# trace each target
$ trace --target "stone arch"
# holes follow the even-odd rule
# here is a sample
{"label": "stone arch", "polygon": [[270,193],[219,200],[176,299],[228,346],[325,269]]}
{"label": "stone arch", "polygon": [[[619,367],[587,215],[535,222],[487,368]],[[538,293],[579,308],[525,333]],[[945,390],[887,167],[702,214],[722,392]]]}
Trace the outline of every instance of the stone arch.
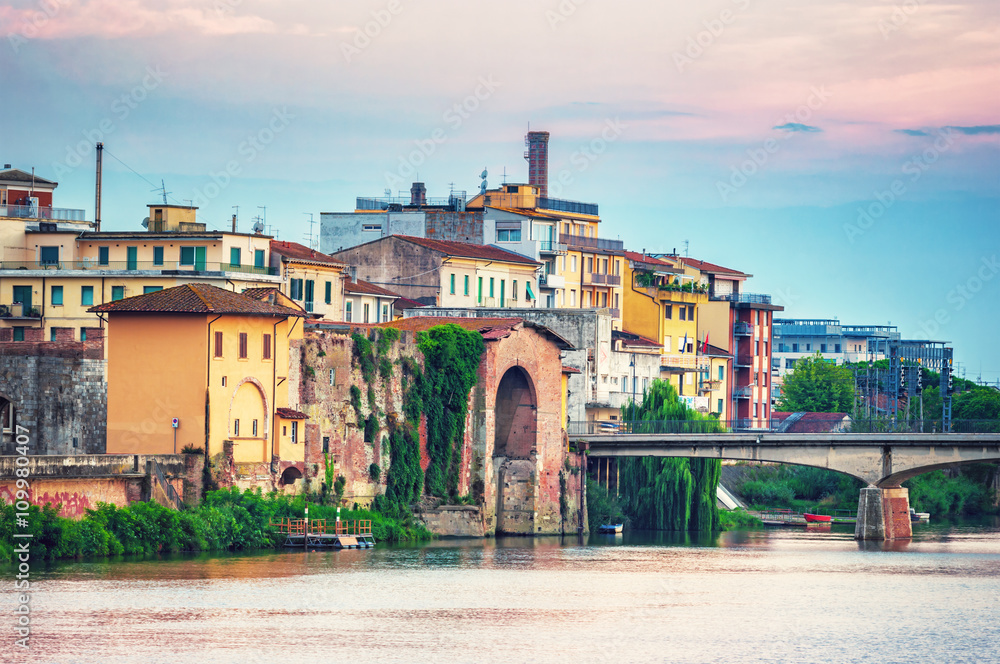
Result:
{"label": "stone arch", "polygon": [[[269,419],[270,410],[266,391],[262,383],[254,377],[245,377],[234,388],[231,398],[227,425],[227,429],[231,438],[235,436],[234,427],[234,410],[238,408],[247,408],[251,409],[240,411],[251,414],[247,422],[241,422],[240,437],[248,437],[252,435],[251,423],[253,414],[260,415],[257,419],[263,423],[258,429],[257,438],[269,439]],[[252,397],[250,388],[242,389],[248,385],[255,389],[259,402]]]}
{"label": "stone arch", "polygon": [[509,368],[503,375],[498,385],[494,407],[495,420],[493,448],[493,456],[514,459],[528,459],[535,453],[537,441],[537,400],[534,385],[529,374],[523,367],[515,365]]}
{"label": "stone arch", "polygon": [[302,472],[294,466],[290,466],[283,471],[280,477],[280,484],[283,486],[292,484],[297,480],[303,478]]}

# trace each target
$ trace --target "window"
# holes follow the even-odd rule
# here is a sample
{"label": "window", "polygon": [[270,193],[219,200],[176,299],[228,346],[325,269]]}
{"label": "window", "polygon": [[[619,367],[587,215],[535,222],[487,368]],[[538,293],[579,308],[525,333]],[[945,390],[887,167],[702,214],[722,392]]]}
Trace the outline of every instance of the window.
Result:
{"label": "window", "polygon": [[587,269],[585,270],[589,273],[593,273],[593,258],[589,256],[586,260]]}
{"label": "window", "polygon": [[40,248],[40,263],[48,265],[57,264],[59,261],[59,246],[44,246]]}
{"label": "window", "polygon": [[389,305],[387,304],[383,304],[382,307],[382,320],[384,321],[388,321],[390,320],[389,315]]}
{"label": "window", "polygon": [[381,224],[362,224],[362,232],[370,232],[381,231]]}
{"label": "window", "polygon": [[481,303],[483,295],[483,277],[478,277],[478,293],[477,302]]}
{"label": "window", "polygon": [[219,358],[223,357],[223,332],[217,330],[214,334],[214,357]]}
{"label": "window", "polygon": [[453,272],[450,276],[450,294],[456,294],[456,276]]}
{"label": "window", "polygon": [[240,435],[239,432],[239,426],[240,422],[239,418],[234,420],[233,433],[234,437],[238,437]]}
{"label": "window", "polygon": [[248,359],[248,337],[247,333],[241,332],[239,335],[239,346],[238,359]]}
{"label": "window", "polygon": [[237,247],[232,247],[230,250],[230,264],[233,266],[237,266],[241,264],[241,249]]}
{"label": "window", "polygon": [[665,334],[663,343],[664,351],[668,353],[671,352],[672,336]]}
{"label": "window", "polygon": [[786,359],[785,364],[785,368],[788,369],[794,369],[795,360],[793,359]]}
{"label": "window", "polygon": [[263,333],[262,352],[262,359],[267,360],[271,360],[272,342],[272,334]]}
{"label": "window", "polygon": [[720,381],[724,380],[724,366],[719,366],[718,369],[718,380]]}
{"label": "window", "polygon": [[56,340],[56,328],[52,327],[54,328],[50,328],[50,341],[55,342]]}
{"label": "window", "polygon": [[304,299],[305,309],[310,312],[312,312],[314,300],[314,280],[305,280]]}
{"label": "window", "polygon": [[329,383],[331,386],[335,385],[336,381],[336,368],[332,368],[330,369],[329,370]]}
{"label": "window", "polygon": [[352,301],[345,301],[345,322],[352,322]]}
{"label": "window", "polygon": [[571,289],[570,292],[570,306],[576,307],[576,293],[575,289]]}
{"label": "window", "polygon": [[670,320],[668,319],[672,319],[672,305],[667,303],[664,307],[664,318]]}
{"label": "window", "polygon": [[464,283],[463,288],[463,292],[465,296],[469,296],[469,276],[465,275],[463,278]]}
{"label": "window", "polygon": [[87,338],[86,331],[87,328],[81,326],[80,331],[80,341],[86,341]]}
{"label": "window", "polygon": [[125,295],[125,286],[112,286],[112,301],[116,301],[124,299]]}
{"label": "window", "polygon": [[221,385],[222,387],[226,387],[227,385],[227,376],[222,376],[221,379]]}
{"label": "window", "polygon": [[153,264],[156,266],[163,266],[164,262],[164,251],[163,247],[158,246],[153,248]]}
{"label": "window", "polygon": [[717,411],[720,415],[721,414],[723,410],[723,398],[722,400],[721,398],[717,400]]}
{"label": "window", "polygon": [[85,306],[89,306],[93,305],[93,300],[94,286],[81,286],[81,305]]}
{"label": "window", "polygon": [[254,251],[254,268],[264,268],[264,263],[265,253],[263,249],[258,249]]}
{"label": "window", "polygon": [[258,434],[258,420],[253,418],[252,423],[252,436],[257,438]]}
{"label": "window", "polygon": [[99,265],[105,266],[109,265],[109,247],[98,247],[98,259]]}
{"label": "window", "polygon": [[571,272],[576,272],[577,270],[577,258],[575,255],[571,256]]}
{"label": "window", "polygon": [[190,246],[180,247],[180,265],[185,266],[193,266],[195,262],[195,248]]}
{"label": "window", "polygon": [[322,439],[322,449],[323,453],[328,453],[329,451],[329,447],[330,437],[325,435]]}
{"label": "window", "polygon": [[521,229],[505,229],[497,231],[497,242],[520,242],[521,238]]}
{"label": "window", "polygon": [[517,289],[518,284],[517,280],[513,280],[512,283],[512,295],[514,300],[518,300],[518,287]]}
{"label": "window", "polygon": [[820,352],[822,353],[826,353],[827,351],[827,344],[821,344],[820,348]]}
{"label": "window", "polygon": [[505,293],[505,280],[501,278],[500,283],[500,299],[499,304],[501,307],[506,306]]}
{"label": "window", "polygon": [[303,279],[290,279],[290,295],[291,299],[296,300],[301,300],[303,293]]}
{"label": "window", "polygon": [[298,442],[298,421],[291,421],[291,441],[293,444]]}
{"label": "window", "polygon": [[24,341],[24,333],[25,327],[13,327],[13,341]]}
{"label": "window", "polygon": [[63,305],[63,286],[51,286],[51,304],[54,306],[59,306]]}
{"label": "window", "polygon": [[799,352],[799,344],[797,343],[792,343],[792,352]]}
{"label": "window", "polygon": [[686,320],[687,308],[686,306],[680,306],[679,309],[679,320]]}
{"label": "window", "polygon": [[841,351],[841,344],[835,344],[835,348],[834,352],[836,353],[840,353]]}
{"label": "window", "polygon": [[324,291],[324,300],[327,305],[332,304],[332,282],[326,280]]}
{"label": "window", "polygon": [[161,286],[144,286],[144,294],[146,294],[154,292],[160,291],[164,288]]}
{"label": "window", "polygon": [[806,352],[811,352],[811,343],[807,343],[805,346]]}
{"label": "window", "polygon": [[688,320],[694,321],[695,319],[695,307],[696,306],[692,305],[688,307]]}
{"label": "window", "polygon": [[360,322],[366,323],[370,323],[369,314],[370,307],[369,303],[363,303],[363,320]]}

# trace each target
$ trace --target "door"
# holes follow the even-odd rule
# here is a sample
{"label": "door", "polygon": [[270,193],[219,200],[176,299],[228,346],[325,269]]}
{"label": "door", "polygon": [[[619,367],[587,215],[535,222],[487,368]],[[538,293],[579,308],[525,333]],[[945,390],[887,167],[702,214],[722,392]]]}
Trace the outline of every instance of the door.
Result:
{"label": "door", "polygon": [[305,305],[304,307],[307,312],[312,312],[314,304],[314,280],[305,280]]}
{"label": "door", "polygon": [[32,286],[13,286],[13,303],[23,303],[23,315],[26,316],[29,314],[32,307]]}
{"label": "door", "polygon": [[127,246],[127,263],[126,270],[137,270],[137,246]]}
{"label": "door", "polygon": [[204,271],[206,268],[206,254],[207,248],[203,246],[195,247],[195,271]]}

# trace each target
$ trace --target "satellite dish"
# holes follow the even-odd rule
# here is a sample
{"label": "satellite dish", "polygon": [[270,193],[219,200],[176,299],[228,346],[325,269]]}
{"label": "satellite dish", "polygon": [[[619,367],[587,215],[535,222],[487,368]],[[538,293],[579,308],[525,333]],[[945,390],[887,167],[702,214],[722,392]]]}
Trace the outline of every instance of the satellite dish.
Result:
{"label": "satellite dish", "polygon": [[488,182],[484,179],[481,183],[480,188],[480,192],[481,194],[485,193],[488,185]]}
{"label": "satellite dish", "polygon": [[141,223],[141,224],[143,228],[148,228],[150,219],[148,218],[150,217],[145,217]]}
{"label": "satellite dish", "polygon": [[252,229],[254,233],[259,234],[263,232],[264,228],[264,224],[259,220],[253,224]]}
{"label": "satellite dish", "polygon": [[484,169],[481,174],[480,177],[480,178],[484,180],[487,178],[488,174],[488,173],[487,169]]}

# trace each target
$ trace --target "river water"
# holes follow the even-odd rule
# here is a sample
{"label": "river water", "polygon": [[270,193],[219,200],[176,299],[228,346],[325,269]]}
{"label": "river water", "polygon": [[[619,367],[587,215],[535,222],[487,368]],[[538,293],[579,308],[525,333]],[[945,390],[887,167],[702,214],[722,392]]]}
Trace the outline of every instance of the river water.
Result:
{"label": "river water", "polygon": [[[850,527],[729,532],[699,541],[659,533],[591,537],[585,544],[574,538],[503,539],[483,541],[447,540],[416,547],[378,547],[373,550],[188,557],[138,561],[64,563],[33,574],[31,650],[12,647],[12,627],[4,626],[0,660],[35,662],[184,662],[281,663],[294,661],[367,662],[1000,662],[1000,521],[976,526],[917,525],[912,541],[886,545],[858,544]],[[12,625],[10,582],[5,581],[1,612]]]}

